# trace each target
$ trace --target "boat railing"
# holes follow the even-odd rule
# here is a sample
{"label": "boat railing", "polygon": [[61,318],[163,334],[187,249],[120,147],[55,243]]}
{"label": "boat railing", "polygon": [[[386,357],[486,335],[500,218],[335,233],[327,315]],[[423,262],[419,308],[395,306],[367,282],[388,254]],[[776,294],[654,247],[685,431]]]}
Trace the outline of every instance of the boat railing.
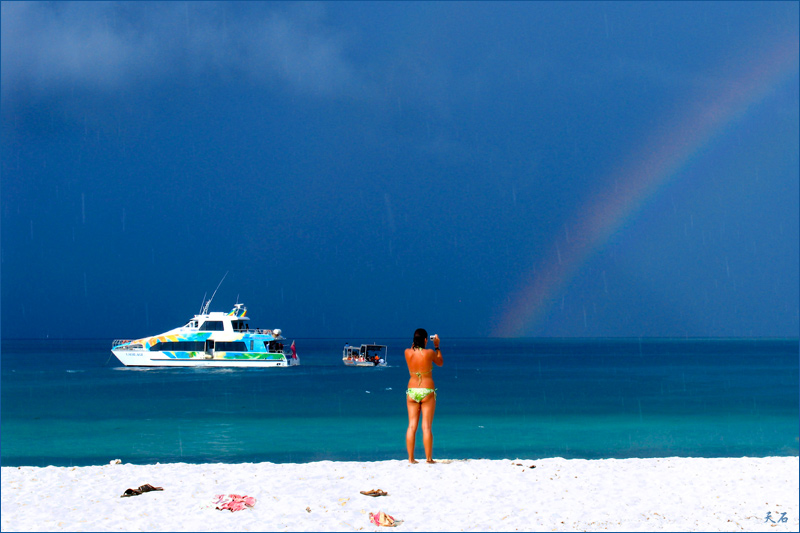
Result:
{"label": "boat railing", "polygon": [[[237,333],[248,333],[253,334],[274,335],[273,330],[255,328],[257,329],[238,328],[234,328],[233,331]],[[282,337],[278,337],[275,340],[284,338]]]}
{"label": "boat railing", "polygon": [[117,339],[119,340],[114,340],[112,344],[112,347],[115,347],[120,345],[125,344],[132,342],[132,340],[130,339]]}

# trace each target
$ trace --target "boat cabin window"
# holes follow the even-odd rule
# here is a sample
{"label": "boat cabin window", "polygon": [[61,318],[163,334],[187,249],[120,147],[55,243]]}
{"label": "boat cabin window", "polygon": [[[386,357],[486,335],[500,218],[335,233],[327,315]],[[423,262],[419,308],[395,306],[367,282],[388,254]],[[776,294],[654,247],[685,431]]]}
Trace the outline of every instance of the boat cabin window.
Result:
{"label": "boat cabin window", "polygon": [[151,351],[204,351],[204,342],[190,341],[179,341],[177,342],[159,342],[151,347]]}
{"label": "boat cabin window", "polygon": [[248,330],[249,328],[246,322],[242,320],[232,321],[232,326],[234,331],[239,331]]}
{"label": "boat cabin window", "polygon": [[216,344],[215,350],[225,352],[245,352],[247,351],[245,343],[240,341],[230,342],[219,342],[219,340]]}
{"label": "boat cabin window", "polygon": [[223,322],[221,321],[206,321],[200,326],[199,331],[224,331]]}

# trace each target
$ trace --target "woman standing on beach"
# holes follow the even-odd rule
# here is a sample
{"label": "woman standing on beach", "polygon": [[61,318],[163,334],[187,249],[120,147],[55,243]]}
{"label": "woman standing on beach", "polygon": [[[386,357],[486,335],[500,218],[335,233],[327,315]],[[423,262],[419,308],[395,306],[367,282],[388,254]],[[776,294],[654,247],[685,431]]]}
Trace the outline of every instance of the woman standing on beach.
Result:
{"label": "woman standing on beach", "polygon": [[406,435],[406,444],[410,463],[418,463],[414,458],[415,438],[420,416],[422,416],[423,441],[427,463],[434,463],[432,456],[433,439],[432,430],[432,425],[436,404],[436,391],[432,375],[432,368],[434,363],[438,366],[443,366],[443,360],[439,345],[440,341],[438,335],[431,336],[435,349],[427,349],[428,335],[425,329],[420,329],[415,330],[412,347],[405,350],[405,357],[410,374],[410,378],[406,395],[409,423]]}

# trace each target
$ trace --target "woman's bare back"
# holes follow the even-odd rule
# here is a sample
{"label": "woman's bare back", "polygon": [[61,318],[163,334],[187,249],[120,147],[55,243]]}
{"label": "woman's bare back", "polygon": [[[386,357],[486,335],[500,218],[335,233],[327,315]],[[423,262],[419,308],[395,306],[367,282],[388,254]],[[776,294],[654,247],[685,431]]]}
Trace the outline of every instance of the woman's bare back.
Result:
{"label": "woman's bare back", "polygon": [[437,350],[414,348],[409,348],[405,350],[405,356],[410,375],[408,386],[410,388],[435,388],[432,376],[432,368],[434,363],[441,367],[443,363],[441,353]]}

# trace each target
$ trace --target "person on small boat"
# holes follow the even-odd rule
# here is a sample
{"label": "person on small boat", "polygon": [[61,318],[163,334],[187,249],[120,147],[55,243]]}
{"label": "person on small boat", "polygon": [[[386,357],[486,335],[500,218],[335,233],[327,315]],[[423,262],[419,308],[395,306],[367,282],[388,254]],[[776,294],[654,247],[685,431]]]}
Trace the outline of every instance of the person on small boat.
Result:
{"label": "person on small boat", "polygon": [[428,335],[426,329],[420,328],[415,331],[413,340],[412,347],[405,350],[405,357],[410,375],[406,396],[409,422],[406,435],[406,445],[410,463],[418,463],[414,458],[415,438],[421,415],[422,420],[423,442],[427,463],[434,463],[432,456],[433,441],[432,426],[436,404],[436,391],[432,375],[433,363],[441,367],[443,363],[442,354],[439,347],[440,341],[437,334],[432,337],[434,349],[427,349]]}

